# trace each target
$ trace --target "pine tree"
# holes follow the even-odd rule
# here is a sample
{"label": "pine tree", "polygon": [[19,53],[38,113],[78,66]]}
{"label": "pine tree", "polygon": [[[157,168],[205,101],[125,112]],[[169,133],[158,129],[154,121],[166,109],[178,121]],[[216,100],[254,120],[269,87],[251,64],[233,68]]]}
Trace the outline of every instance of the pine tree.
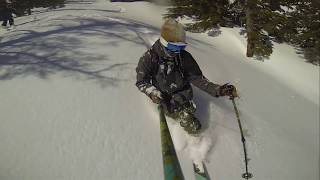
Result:
{"label": "pine tree", "polygon": [[218,25],[225,26],[228,24],[226,19],[228,18],[228,11],[227,11],[229,4],[229,0],[214,0],[216,1],[208,0],[173,0],[174,7],[168,9],[168,13],[164,16],[174,18],[183,17],[189,17],[196,21],[195,23],[190,23],[186,24],[187,30],[195,32],[201,32],[210,29],[214,26]]}
{"label": "pine tree", "polygon": [[52,8],[61,7],[64,5],[65,1],[66,0],[13,0],[12,3],[13,3],[13,7],[16,8],[19,15],[23,15],[27,13],[28,14],[30,15],[31,14],[31,10],[32,8],[41,7],[47,7]]}
{"label": "pine tree", "polygon": [[164,17],[181,18],[189,17],[196,22],[186,24],[187,30],[195,32],[203,32],[212,28],[222,26],[231,27],[235,25],[245,27],[247,39],[247,56],[252,57],[254,56],[260,59],[268,58],[272,52],[272,41],[281,43],[288,42],[302,48],[306,58],[313,62],[319,62],[320,16],[319,7],[320,2],[316,0],[236,0],[231,3],[226,0],[173,0],[173,7],[168,9],[168,13]]}
{"label": "pine tree", "polygon": [[307,0],[303,1],[293,1],[291,5],[292,11],[289,13],[288,24],[294,24],[293,32],[286,32],[287,41],[292,43],[300,47],[306,59],[310,62],[316,64],[320,65],[320,2],[315,0]]}
{"label": "pine tree", "polygon": [[279,27],[282,21],[283,16],[277,12],[280,8],[280,4],[276,3],[272,0],[247,0],[245,5],[246,13],[246,26],[248,42],[247,51],[247,57],[253,57],[254,55],[258,58],[263,59],[267,58],[271,55],[272,51],[272,46],[271,37],[273,36],[277,38],[279,33],[276,28]]}
{"label": "pine tree", "polygon": [[195,32],[202,32],[210,29],[214,27],[231,27],[235,25],[246,25],[248,46],[247,47],[247,56],[250,57],[254,56],[266,58],[272,53],[272,44],[268,35],[262,28],[271,20],[267,17],[270,16],[270,7],[265,9],[266,2],[258,0],[237,0],[231,3],[227,0],[173,0],[173,7],[168,9],[168,13],[164,16],[173,18],[184,17],[192,18],[196,22],[186,24],[187,30]]}

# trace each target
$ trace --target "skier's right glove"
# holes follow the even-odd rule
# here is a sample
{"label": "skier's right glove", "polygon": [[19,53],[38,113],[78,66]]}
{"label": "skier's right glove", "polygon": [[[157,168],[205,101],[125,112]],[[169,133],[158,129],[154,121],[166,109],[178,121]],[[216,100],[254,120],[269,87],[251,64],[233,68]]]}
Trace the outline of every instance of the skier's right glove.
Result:
{"label": "skier's right glove", "polygon": [[152,103],[160,104],[163,98],[162,99],[162,95],[160,91],[156,89],[152,90],[152,91],[149,95],[150,99],[154,102]]}
{"label": "skier's right glove", "polygon": [[225,84],[225,85],[220,86],[218,92],[218,96],[225,96],[234,97],[238,97],[236,88],[235,87],[235,86],[229,84]]}

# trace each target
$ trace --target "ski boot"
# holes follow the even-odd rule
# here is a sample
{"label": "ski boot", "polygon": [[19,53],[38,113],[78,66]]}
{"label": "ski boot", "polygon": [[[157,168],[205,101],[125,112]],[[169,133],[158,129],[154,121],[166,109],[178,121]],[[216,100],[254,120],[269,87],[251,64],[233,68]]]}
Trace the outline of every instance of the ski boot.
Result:
{"label": "ski boot", "polygon": [[180,117],[180,126],[183,127],[186,132],[191,135],[195,135],[200,133],[201,128],[201,124],[199,120],[192,114],[187,112],[181,112]]}

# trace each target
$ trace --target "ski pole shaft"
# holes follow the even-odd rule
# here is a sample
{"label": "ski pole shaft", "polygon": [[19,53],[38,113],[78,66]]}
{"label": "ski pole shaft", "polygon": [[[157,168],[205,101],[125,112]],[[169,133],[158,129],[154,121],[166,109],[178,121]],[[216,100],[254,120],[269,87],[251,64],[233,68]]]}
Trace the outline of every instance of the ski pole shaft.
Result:
{"label": "ski pole shaft", "polygon": [[240,116],[237,106],[236,106],[234,98],[230,99],[232,100],[233,105],[236,115],[237,120],[239,127],[241,135],[241,141],[244,142],[245,142],[245,137],[244,139],[243,131],[240,119]]}
{"label": "ski pole shaft", "polygon": [[248,161],[246,147],[245,142],[246,142],[243,132],[242,126],[241,124],[239,111],[237,107],[235,102],[234,97],[229,98],[232,100],[233,105],[235,112],[237,120],[241,135],[241,139],[243,147],[245,159],[245,166],[246,172],[241,176],[246,179],[252,178],[252,174],[248,172]]}

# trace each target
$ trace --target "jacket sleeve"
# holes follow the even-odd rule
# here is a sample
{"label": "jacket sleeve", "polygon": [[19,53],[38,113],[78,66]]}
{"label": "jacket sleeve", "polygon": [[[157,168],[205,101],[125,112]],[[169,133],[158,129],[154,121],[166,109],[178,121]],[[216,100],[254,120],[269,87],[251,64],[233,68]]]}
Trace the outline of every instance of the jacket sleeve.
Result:
{"label": "jacket sleeve", "polygon": [[190,53],[187,52],[184,59],[185,63],[183,64],[185,65],[184,69],[184,73],[188,81],[195,86],[211,95],[212,96],[218,97],[219,95],[219,89],[220,85],[214,83],[209,81],[202,73],[202,72],[199,66]]}
{"label": "jacket sleeve", "polygon": [[152,78],[152,72],[153,68],[152,59],[152,54],[150,50],[148,50],[140,59],[138,65],[136,69],[137,76],[136,77],[136,85],[140,91],[144,93],[148,96],[150,97],[151,92],[154,90],[156,90],[156,87],[151,84]]}

